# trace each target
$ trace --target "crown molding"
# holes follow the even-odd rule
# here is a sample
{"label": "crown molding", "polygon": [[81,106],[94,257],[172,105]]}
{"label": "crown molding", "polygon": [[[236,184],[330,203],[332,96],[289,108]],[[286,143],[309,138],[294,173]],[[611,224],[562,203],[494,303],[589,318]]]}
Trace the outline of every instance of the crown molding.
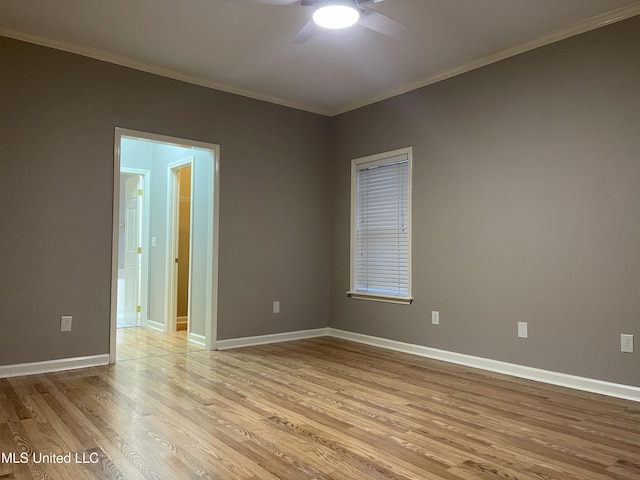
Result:
{"label": "crown molding", "polygon": [[335,116],[391,98],[468,72],[532,50],[605,26],[640,15],[640,1],[631,5],[589,18],[558,30],[553,31],[522,44],[485,55],[465,64],[446,71],[433,74],[404,86],[380,95],[368,98],[330,113],[330,116]]}
{"label": "crown molding", "polygon": [[108,51],[44,37],[24,32],[0,27],[0,35],[5,37],[67,52],[98,60],[137,70],[220,91],[250,98],[325,116],[329,116],[332,112],[308,105],[290,101],[282,97],[262,93],[217,82],[205,77],[185,72],[169,67],[136,59]]}
{"label": "crown molding", "polygon": [[0,28],[0,35],[22,41],[72,53],[129,68],[237,95],[325,116],[332,117],[406,93],[532,50],[605,26],[640,15],[640,0],[630,5],[604,13],[551,32],[519,45],[494,52],[452,69],[427,76],[417,81],[375,96],[335,109],[324,109],[317,106],[291,101],[279,96],[266,94],[217,82],[205,77],[188,73],[169,67],[136,59],[104,50],[51,39],[28,33],[4,28]]}

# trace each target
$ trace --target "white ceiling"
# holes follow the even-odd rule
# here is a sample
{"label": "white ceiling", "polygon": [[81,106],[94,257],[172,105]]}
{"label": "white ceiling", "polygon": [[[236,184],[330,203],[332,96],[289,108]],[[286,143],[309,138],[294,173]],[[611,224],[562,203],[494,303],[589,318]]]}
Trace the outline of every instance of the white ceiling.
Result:
{"label": "white ceiling", "polygon": [[270,6],[229,0],[0,0],[0,35],[31,41],[215,88],[327,115],[333,115],[434,82],[453,75],[608,23],[640,14],[640,0],[385,0],[373,6],[376,10],[406,25],[407,33],[399,38],[390,38],[358,25],[344,31],[320,31],[303,44],[291,43],[296,34],[310,19],[314,9],[297,5]]}

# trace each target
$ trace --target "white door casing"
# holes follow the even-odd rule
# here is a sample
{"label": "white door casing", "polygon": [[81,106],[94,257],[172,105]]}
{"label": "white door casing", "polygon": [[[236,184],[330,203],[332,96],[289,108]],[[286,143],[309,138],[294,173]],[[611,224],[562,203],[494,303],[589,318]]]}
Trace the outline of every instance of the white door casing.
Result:
{"label": "white door casing", "polygon": [[[198,297],[197,305],[204,317],[204,336],[189,331],[189,341],[201,344],[207,349],[216,350],[217,334],[218,277],[220,190],[220,146],[210,143],[116,127],[114,147],[112,236],[112,261],[109,353],[110,363],[116,363],[118,295],[118,276],[119,254],[121,241],[120,236],[121,175],[125,173],[143,174],[144,184],[143,189],[150,188],[151,182],[151,171],[122,167],[122,147],[124,139],[170,145],[193,149],[203,155],[206,175],[199,177],[205,179],[206,196],[202,205],[206,210],[206,228],[205,251],[201,250],[196,259],[195,254],[190,257],[190,268],[197,261],[199,265],[204,265],[203,281],[198,284],[204,286],[203,293],[205,297]],[[147,323],[148,315],[146,305],[149,300],[149,269],[147,263],[151,252],[144,248],[155,242],[149,242],[150,196],[145,191],[143,196],[142,267],[142,288],[141,297],[142,309],[141,324]],[[194,171],[192,164],[192,186]]]}
{"label": "white door casing", "polygon": [[[194,157],[189,157],[169,164],[167,168],[167,177],[168,181],[167,190],[168,194],[167,198],[168,202],[167,210],[168,214],[167,223],[167,255],[166,264],[167,268],[166,307],[165,332],[176,332],[177,326],[178,269],[180,196],[179,171],[187,167],[191,167],[191,185],[193,185]],[[188,316],[190,315],[191,307],[191,269],[192,255],[189,259],[188,290]],[[193,233],[193,208],[190,208],[190,226],[189,231]],[[190,241],[189,251],[193,252],[192,238],[190,234]],[[191,326],[189,321],[188,326],[188,334],[190,334]]]}

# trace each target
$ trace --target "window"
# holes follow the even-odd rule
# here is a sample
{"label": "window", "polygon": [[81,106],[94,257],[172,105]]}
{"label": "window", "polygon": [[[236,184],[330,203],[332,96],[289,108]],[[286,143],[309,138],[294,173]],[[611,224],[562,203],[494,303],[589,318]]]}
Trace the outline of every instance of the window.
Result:
{"label": "window", "polygon": [[405,149],[353,160],[351,175],[352,188],[351,199],[352,208],[351,219],[351,283],[348,295],[353,298],[367,299],[399,303],[411,303],[411,188],[412,148]]}

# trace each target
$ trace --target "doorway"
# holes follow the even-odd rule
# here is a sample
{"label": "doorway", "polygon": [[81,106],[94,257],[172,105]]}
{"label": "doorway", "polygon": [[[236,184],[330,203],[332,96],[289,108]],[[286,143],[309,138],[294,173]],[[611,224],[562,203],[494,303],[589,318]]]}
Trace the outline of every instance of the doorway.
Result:
{"label": "doorway", "polygon": [[117,339],[121,337],[117,327],[131,326],[169,335],[184,329],[184,339],[193,347],[215,350],[217,319],[219,173],[219,149],[217,145],[120,128],[116,128],[115,142],[111,314],[110,361],[115,364]]}
{"label": "doorway", "polygon": [[170,203],[169,210],[169,229],[170,253],[167,258],[168,284],[167,289],[168,293],[166,310],[168,317],[165,323],[167,332],[172,332],[186,330],[189,336],[189,317],[191,309],[191,262],[192,240],[191,235],[193,219],[191,202],[192,198],[191,194],[193,181],[192,175],[195,157],[190,157],[173,163],[168,166],[168,198]]}

